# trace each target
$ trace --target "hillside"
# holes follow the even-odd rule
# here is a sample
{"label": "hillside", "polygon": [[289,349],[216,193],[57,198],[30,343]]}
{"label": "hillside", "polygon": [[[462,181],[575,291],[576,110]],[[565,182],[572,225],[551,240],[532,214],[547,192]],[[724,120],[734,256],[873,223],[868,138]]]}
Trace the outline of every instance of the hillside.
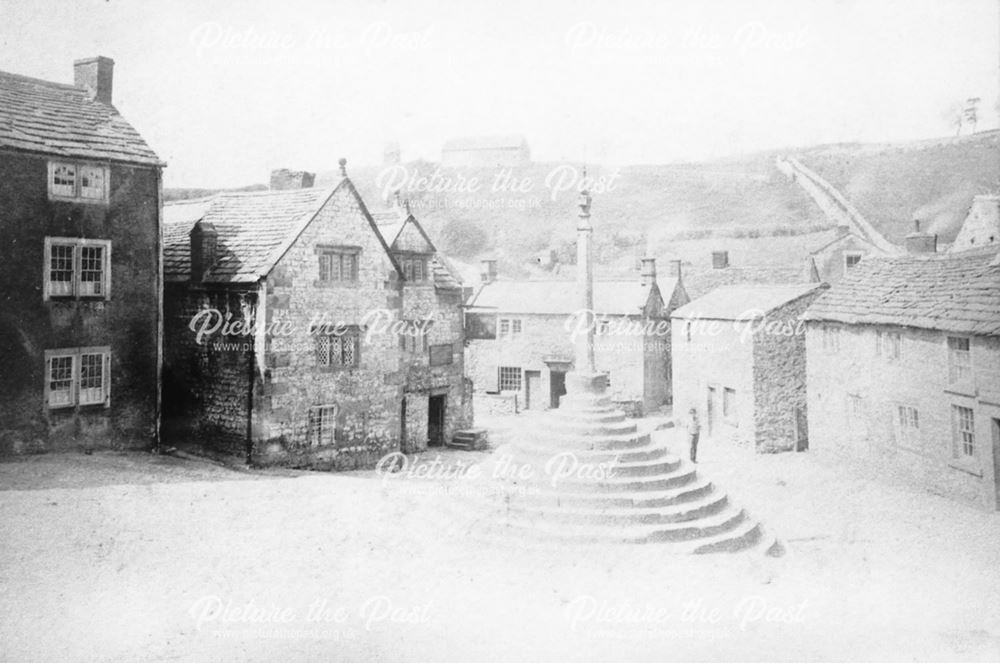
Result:
{"label": "hillside", "polygon": [[1000,178],[1000,131],[988,131],[969,136],[915,142],[906,144],[874,145],[847,144],[823,146],[797,152],[799,159],[836,187],[891,241],[899,242],[913,228],[912,219],[920,219],[924,229],[939,234],[944,242],[952,242],[975,194],[996,192]]}
{"label": "hillside", "polygon": [[[775,168],[774,157],[793,154],[839,189],[881,233],[897,243],[911,230],[914,215],[925,221],[924,226],[951,242],[974,194],[996,190],[1000,172],[1000,132],[992,131],[969,136],[890,145],[841,144],[765,152],[711,162],[621,167],[589,166],[596,256],[603,272],[623,272],[633,268],[637,257],[648,254],[662,261],[678,259],[696,267],[708,266],[711,250],[729,250],[732,264],[742,267],[788,267],[798,264],[809,251],[827,242],[831,223],[804,192]],[[428,162],[411,162],[391,169],[348,165],[348,172],[372,211],[386,208],[399,188],[440,248],[457,261],[472,263],[487,253],[499,259],[501,271],[515,276],[531,273],[538,253],[552,251],[560,263],[574,263],[577,190],[582,173],[570,164],[534,163],[520,168],[446,170]],[[207,195],[211,190],[166,190],[166,200]],[[337,178],[334,170],[317,175],[316,187],[327,185]],[[265,188],[256,184],[243,189]]]}

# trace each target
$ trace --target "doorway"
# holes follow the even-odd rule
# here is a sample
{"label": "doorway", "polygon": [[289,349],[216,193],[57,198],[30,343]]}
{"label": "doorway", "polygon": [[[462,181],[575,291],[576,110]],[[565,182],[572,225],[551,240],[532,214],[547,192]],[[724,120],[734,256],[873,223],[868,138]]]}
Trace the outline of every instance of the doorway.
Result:
{"label": "doorway", "polygon": [[565,372],[559,371],[550,371],[550,408],[558,408],[561,396],[566,395],[565,376]]}
{"label": "doorway", "polygon": [[541,372],[536,370],[525,370],[525,395],[526,409],[542,409],[541,376]]}
{"label": "doorway", "polygon": [[446,395],[433,395],[429,397],[428,408],[428,446],[440,446],[444,444],[445,427]]}

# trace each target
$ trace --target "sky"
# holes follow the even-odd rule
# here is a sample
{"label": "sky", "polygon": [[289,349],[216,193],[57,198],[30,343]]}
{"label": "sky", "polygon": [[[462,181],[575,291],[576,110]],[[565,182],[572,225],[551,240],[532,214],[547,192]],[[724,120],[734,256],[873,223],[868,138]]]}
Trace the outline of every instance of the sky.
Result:
{"label": "sky", "polygon": [[455,136],[524,134],[536,160],[625,164],[702,160],[763,149],[846,141],[900,141],[953,134],[948,110],[970,97],[981,97],[979,130],[997,127],[1000,0],[506,0],[499,2],[440,0],[262,0],[208,2],[204,0],[0,0],[0,70],[72,83],[72,60],[101,54],[115,59],[114,103],[168,164],[164,178],[167,187],[230,187],[265,181],[272,167],[333,171],[340,156],[355,164],[380,164],[386,142],[398,141],[404,159],[439,160],[442,142]]}

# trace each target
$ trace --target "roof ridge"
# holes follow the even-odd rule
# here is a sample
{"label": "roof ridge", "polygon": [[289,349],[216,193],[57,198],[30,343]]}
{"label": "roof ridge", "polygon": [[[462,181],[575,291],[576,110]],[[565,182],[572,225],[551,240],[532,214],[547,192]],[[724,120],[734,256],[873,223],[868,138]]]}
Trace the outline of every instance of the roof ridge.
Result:
{"label": "roof ridge", "polygon": [[66,83],[62,83],[16,73],[0,70],[0,75],[20,79],[24,81],[73,90],[80,92],[83,95],[87,94],[85,90],[73,84]]}

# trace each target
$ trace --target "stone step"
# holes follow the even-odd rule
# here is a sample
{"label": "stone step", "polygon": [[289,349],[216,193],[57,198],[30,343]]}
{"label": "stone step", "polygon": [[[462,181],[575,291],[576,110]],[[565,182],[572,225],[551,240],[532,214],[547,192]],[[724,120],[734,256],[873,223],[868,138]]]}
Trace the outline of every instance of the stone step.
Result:
{"label": "stone step", "polygon": [[593,508],[570,506],[538,506],[526,501],[511,500],[505,513],[507,518],[522,518],[539,526],[555,523],[570,525],[596,525],[619,526],[647,525],[677,523],[704,522],[707,517],[717,514],[729,506],[727,495],[717,492],[692,501],[669,506],[653,507],[629,507],[607,506],[600,508]]}
{"label": "stone step", "polygon": [[509,455],[512,460],[516,459],[523,462],[545,463],[557,454],[565,451],[573,453],[580,462],[595,463],[601,463],[610,461],[629,462],[668,458],[673,459],[677,457],[672,454],[668,446],[663,444],[650,441],[648,445],[625,450],[607,449],[584,449],[562,450],[534,444],[530,441],[512,441],[500,448],[497,452]]}
{"label": "stone step", "polygon": [[539,419],[537,426],[534,430],[540,434],[547,433],[570,434],[584,437],[610,435],[633,435],[639,433],[635,421],[605,421],[601,422],[587,421],[574,418],[557,419],[545,417]]}
{"label": "stone step", "polygon": [[586,449],[620,449],[624,450],[647,445],[650,437],[650,433],[612,434],[581,436],[570,433],[549,431],[544,433],[540,432],[524,437],[539,446],[551,446],[559,450]]}
{"label": "stone step", "polygon": [[744,544],[738,541],[758,526],[755,522],[749,520],[742,509],[731,508],[692,522],[637,525],[583,525],[525,520],[515,517],[500,520],[495,526],[495,532],[528,540],[554,540],[563,542],[689,544],[681,546],[684,552],[711,552],[711,550],[698,551],[702,543],[708,547],[721,546],[732,539],[733,550]]}
{"label": "stone step", "polygon": [[538,490],[511,497],[510,503],[519,502],[562,507],[603,508],[621,508],[625,507],[644,508],[655,508],[690,502],[708,496],[716,489],[711,481],[700,478],[692,482],[670,490],[614,493],[616,492],[571,492],[559,490]]}

